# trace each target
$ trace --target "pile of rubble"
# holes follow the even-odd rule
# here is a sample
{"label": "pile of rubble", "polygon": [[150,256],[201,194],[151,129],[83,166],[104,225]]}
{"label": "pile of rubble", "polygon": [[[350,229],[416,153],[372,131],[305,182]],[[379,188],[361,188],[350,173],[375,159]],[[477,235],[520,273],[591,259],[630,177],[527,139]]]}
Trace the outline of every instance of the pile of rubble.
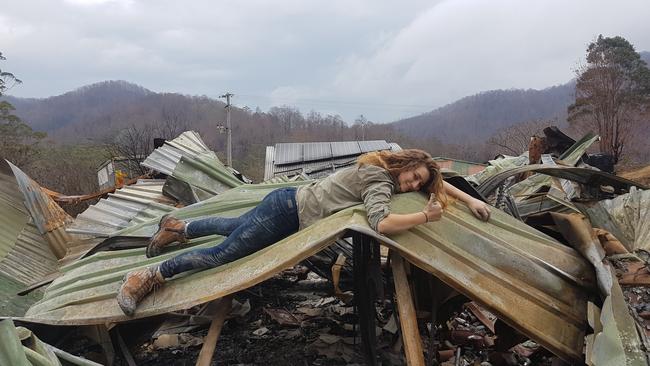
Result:
{"label": "pile of rubble", "polygon": [[[123,274],[134,268],[150,265],[186,250],[218,244],[224,239],[218,236],[194,239],[186,246],[171,248],[158,258],[146,258],[143,251],[161,216],[170,213],[184,220],[213,215],[237,216],[257,205],[274,188],[305,184],[309,178],[304,173],[255,185],[221,163],[194,132],[186,132],[153,152],[142,164],[160,174],[159,179],[138,179],[113,191],[73,219],[55,203],[76,200],[44,189],[9,162],[0,161],[0,210],[2,215],[0,243],[1,311],[0,364],[152,365],[157,364],[263,364],[506,365],[647,365],[650,328],[650,223],[650,191],[642,184],[614,175],[607,157],[585,153],[599,137],[589,134],[576,142],[552,127],[519,157],[503,156],[467,171],[481,171],[467,177],[445,170],[446,181],[496,207],[488,224],[475,219],[463,204],[452,203],[442,220],[386,238],[369,229],[362,206],[344,210],[268,248],[225,266],[180,277],[144,300],[133,318],[125,317],[114,300]],[[422,207],[427,198],[417,193],[398,195],[393,199],[394,212],[411,212]]]}

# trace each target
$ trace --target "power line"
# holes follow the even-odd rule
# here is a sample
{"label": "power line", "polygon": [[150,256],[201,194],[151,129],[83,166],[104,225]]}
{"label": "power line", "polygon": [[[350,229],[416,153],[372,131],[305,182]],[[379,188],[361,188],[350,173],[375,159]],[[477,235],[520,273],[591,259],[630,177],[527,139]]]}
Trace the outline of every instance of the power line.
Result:
{"label": "power line", "polygon": [[364,106],[385,107],[410,108],[427,109],[431,110],[437,108],[430,105],[406,104],[387,103],[367,102],[341,101],[306,98],[292,98],[274,97],[261,95],[247,94],[237,94],[242,97],[275,100],[282,100],[295,103],[301,103],[299,102],[308,103],[320,104],[341,105]]}

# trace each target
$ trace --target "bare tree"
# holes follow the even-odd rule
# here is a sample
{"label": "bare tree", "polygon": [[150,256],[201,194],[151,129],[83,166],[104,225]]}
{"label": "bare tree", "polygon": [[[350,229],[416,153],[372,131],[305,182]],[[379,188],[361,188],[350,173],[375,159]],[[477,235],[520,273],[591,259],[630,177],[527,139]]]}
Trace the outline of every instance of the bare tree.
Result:
{"label": "bare tree", "polygon": [[149,124],[138,126],[134,124],[129,127],[119,132],[106,146],[108,152],[111,158],[123,158],[127,160],[131,171],[135,171],[142,175],[146,173],[145,169],[138,164],[153,152],[153,139],[156,135],[156,128]]}
{"label": "bare tree", "polygon": [[595,130],[601,136],[600,145],[601,151],[612,155],[617,164],[633,131],[642,123],[644,115],[650,105],[650,71],[632,45],[622,37],[615,37],[611,38],[600,36],[587,47],[587,64],[577,70],[576,99],[575,103],[569,107],[569,121],[574,125],[587,129]]}
{"label": "bare tree", "polygon": [[162,117],[155,129],[156,134],[158,138],[163,138],[167,140],[175,138],[181,133],[189,129],[189,122],[185,113],[175,108],[162,107]]}
{"label": "bare tree", "polygon": [[496,153],[505,154],[519,155],[523,152],[528,150],[529,144],[532,136],[541,136],[544,128],[550,126],[557,124],[557,121],[535,120],[517,124],[498,130],[493,136],[488,139],[487,144],[496,148]]}

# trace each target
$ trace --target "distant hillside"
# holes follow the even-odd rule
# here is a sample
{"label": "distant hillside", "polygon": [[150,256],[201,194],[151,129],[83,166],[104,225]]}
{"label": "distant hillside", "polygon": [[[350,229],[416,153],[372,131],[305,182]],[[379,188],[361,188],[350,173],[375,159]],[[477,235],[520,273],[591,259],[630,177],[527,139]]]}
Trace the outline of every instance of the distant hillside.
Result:
{"label": "distant hillside", "polygon": [[[60,142],[73,143],[111,140],[114,136],[129,127],[172,126],[184,129],[193,129],[201,133],[208,144],[222,152],[226,139],[217,132],[217,126],[225,122],[224,102],[203,96],[190,96],[172,93],[156,93],[137,85],[122,81],[106,81],[82,87],[61,95],[42,99],[3,97],[16,107],[16,114],[36,130],[47,132],[49,138]],[[424,148],[435,154],[449,153],[445,145],[478,146],[500,129],[522,122],[544,119],[557,119],[560,126],[565,121],[567,106],[574,101],[575,82],[571,82],[541,90],[493,90],[466,97],[430,112],[388,124],[366,128],[365,138],[389,139],[407,146]],[[292,107],[272,107],[268,112],[233,108],[233,143],[235,156],[245,157],[269,144],[278,142],[351,140],[361,138],[358,126],[349,126],[338,116],[317,114],[306,117]],[[650,64],[650,52],[642,52],[642,57]],[[459,157],[480,159],[461,151]]]}
{"label": "distant hillside", "polygon": [[143,87],[124,81],[107,81],[81,87],[73,91],[60,95],[42,99],[28,98],[17,98],[10,96],[3,97],[15,107],[17,114],[34,129],[51,134],[68,126],[81,125],[95,121],[99,117],[118,110],[123,110],[128,106],[153,93]]}
{"label": "distant hillside", "polygon": [[[157,93],[123,81],[107,81],[83,87],[62,95],[41,99],[4,97],[17,108],[15,114],[34,129],[47,132],[48,139],[63,143],[78,144],[100,144],[116,142],[116,136],[134,136],[138,143],[152,148],[153,137],[172,138],[182,131],[190,129],[199,132],[205,142],[216,152],[225,155],[226,135],[219,132],[219,126],[225,124],[226,114],[223,102],[203,96],[190,96],[173,93]],[[263,172],[265,147],[280,142],[341,141],[362,139],[362,135],[367,139],[386,139],[409,146],[389,125],[375,125],[364,132],[359,126],[348,126],[339,116],[311,113],[306,117],[294,108],[286,106],[273,107],[266,112],[234,107],[232,111],[232,141],[233,165],[254,179],[260,179]]]}
{"label": "distant hillside", "polygon": [[432,136],[448,143],[460,143],[484,141],[500,129],[521,122],[544,119],[557,119],[560,126],[565,122],[567,107],[574,101],[575,82],[570,82],[566,84],[541,90],[493,90],[466,97],[445,106],[421,115],[397,121],[392,123],[395,128],[407,136],[416,137]]}
{"label": "distant hillside", "polygon": [[[557,119],[560,126],[566,123],[566,115],[567,107],[574,101],[575,81],[571,81],[565,84],[540,90],[523,90],[519,89],[486,91],[478,94],[466,97],[447,105],[420,115],[396,121],[390,124],[405,135],[412,138],[428,138],[433,137],[450,144],[461,144],[486,141],[497,130],[519,123],[534,120],[548,120]],[[650,65],[650,52],[640,52],[642,58]]]}

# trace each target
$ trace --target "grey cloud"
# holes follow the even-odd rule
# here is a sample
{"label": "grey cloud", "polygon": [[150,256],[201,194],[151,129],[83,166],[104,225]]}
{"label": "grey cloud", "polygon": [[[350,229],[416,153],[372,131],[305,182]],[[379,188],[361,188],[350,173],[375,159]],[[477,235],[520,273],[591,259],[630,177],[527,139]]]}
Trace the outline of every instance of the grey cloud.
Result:
{"label": "grey cloud", "polygon": [[24,79],[24,84],[10,91],[13,95],[40,97],[59,94],[87,83],[110,79],[130,80],[153,90],[216,96],[228,89],[236,94],[235,103],[266,109],[275,104],[293,104],[305,111],[313,109],[325,112],[339,111],[350,122],[359,114],[380,122],[424,112],[469,94],[496,88],[541,88],[568,81],[588,42],[599,33],[624,36],[641,50],[650,50],[650,34],[646,26],[650,5],[646,0],[617,2],[595,1],[497,1],[463,0],[433,2],[417,1],[398,5],[393,1],[311,1],[293,0],[263,1],[130,1],[71,0],[65,1],[14,2],[0,10],[0,43],[7,60],[1,66]]}

